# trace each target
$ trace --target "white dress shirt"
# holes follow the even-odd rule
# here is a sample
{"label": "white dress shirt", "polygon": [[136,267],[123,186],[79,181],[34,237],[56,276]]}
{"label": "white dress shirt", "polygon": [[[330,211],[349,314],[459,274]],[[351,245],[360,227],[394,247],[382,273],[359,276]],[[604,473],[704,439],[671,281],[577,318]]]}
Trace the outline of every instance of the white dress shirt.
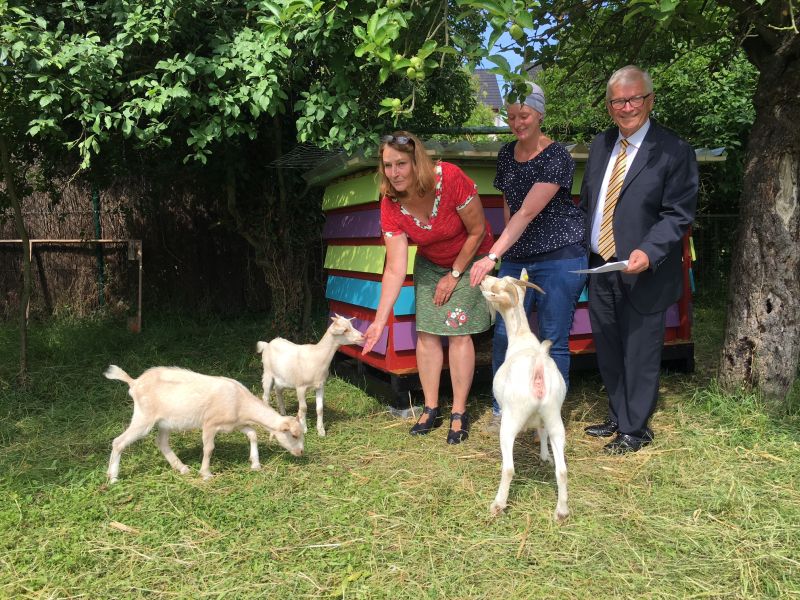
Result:
{"label": "white dress shirt", "polygon": [[[597,204],[592,223],[591,232],[590,248],[592,252],[598,253],[598,242],[608,186],[614,167],[615,161],[621,147],[620,141],[624,138],[619,135],[610,155],[602,185],[600,189]],[[637,131],[627,138],[628,144],[626,151],[626,175],[631,166],[640,147],[650,127],[650,120],[648,119]],[[622,261],[629,257],[617,257]]]}

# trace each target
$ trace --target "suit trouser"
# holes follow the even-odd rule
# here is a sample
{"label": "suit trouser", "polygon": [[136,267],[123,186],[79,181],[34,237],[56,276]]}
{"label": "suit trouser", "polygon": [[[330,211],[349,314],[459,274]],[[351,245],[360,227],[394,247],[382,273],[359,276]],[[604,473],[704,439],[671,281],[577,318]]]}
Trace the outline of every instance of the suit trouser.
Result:
{"label": "suit trouser", "polygon": [[642,314],[636,311],[628,300],[621,286],[621,279],[618,272],[589,275],[589,311],[599,370],[609,398],[609,418],[618,423],[619,432],[641,437],[655,408],[658,394],[660,366],[665,326],[665,311],[649,314]]}

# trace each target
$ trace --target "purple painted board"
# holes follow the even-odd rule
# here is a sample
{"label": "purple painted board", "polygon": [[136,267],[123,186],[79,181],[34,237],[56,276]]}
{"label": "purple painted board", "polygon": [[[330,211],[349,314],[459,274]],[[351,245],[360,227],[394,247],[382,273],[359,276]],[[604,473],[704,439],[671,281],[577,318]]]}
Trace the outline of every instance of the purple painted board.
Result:
{"label": "purple painted board", "polygon": [[[572,327],[571,326],[570,335],[578,335],[591,333],[591,326],[588,308],[579,308],[575,310]],[[673,304],[666,310],[666,327],[678,327],[680,323],[680,319],[679,308],[677,304]],[[532,330],[538,337],[538,323],[536,311],[533,311],[529,317],[529,321]]]}
{"label": "purple painted board", "polygon": [[[373,348],[373,352],[385,355],[386,353],[388,342],[388,329],[385,327],[381,336]],[[372,323],[372,321],[354,317],[352,321],[354,327],[363,334]],[[351,317],[346,314],[338,313],[342,316],[349,318]],[[332,318],[335,313],[331,312],[329,314]]]}
{"label": "purple painted board", "polygon": [[666,315],[666,327],[678,327],[680,324],[680,317],[678,304],[674,304],[667,308]]}
{"label": "purple painted board", "polygon": [[502,232],[505,226],[503,211],[503,208],[495,207],[484,208],[487,221],[489,221],[492,233],[496,237]]}
{"label": "purple painted board", "polygon": [[580,308],[575,310],[572,327],[570,331],[570,335],[575,335],[591,333],[591,327],[588,309],[584,308]]}
{"label": "purple painted board", "polygon": [[326,220],[323,230],[323,239],[340,238],[357,238],[380,237],[380,216],[379,209],[363,210],[351,212],[328,214]]}
{"label": "purple painted board", "polygon": [[396,322],[393,326],[393,346],[396,351],[405,350],[415,350],[417,337],[416,331],[415,322]]}

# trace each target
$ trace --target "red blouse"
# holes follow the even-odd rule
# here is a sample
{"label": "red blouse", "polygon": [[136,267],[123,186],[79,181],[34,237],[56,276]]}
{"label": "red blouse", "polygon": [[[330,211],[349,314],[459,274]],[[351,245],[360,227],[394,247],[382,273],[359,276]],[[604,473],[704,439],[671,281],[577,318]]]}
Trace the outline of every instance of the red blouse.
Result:
{"label": "red blouse", "polygon": [[[412,242],[416,243],[420,254],[435,264],[446,268],[450,268],[460,252],[467,237],[467,230],[458,213],[472,201],[477,194],[477,186],[460,168],[448,162],[438,162],[435,166],[435,195],[432,213],[428,225],[424,225],[415,217],[405,210],[397,199],[385,195],[381,201],[381,227],[386,238],[401,233],[406,233]],[[477,255],[488,253],[494,240],[487,220],[486,225],[486,234],[477,251]]]}

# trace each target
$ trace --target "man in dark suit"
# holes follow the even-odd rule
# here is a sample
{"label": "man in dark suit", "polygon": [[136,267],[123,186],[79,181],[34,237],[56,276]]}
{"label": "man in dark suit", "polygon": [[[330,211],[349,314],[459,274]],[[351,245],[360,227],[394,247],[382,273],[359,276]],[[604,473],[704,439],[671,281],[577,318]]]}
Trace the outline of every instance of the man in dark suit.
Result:
{"label": "man in dark suit", "polygon": [[666,309],[679,299],[682,291],[681,239],[694,218],[698,185],[696,155],[687,143],[649,118],[655,100],[650,75],[637,67],[627,66],[615,72],[608,82],[606,96],[607,109],[616,126],[598,135],[591,144],[581,191],[581,205],[587,213],[587,237],[590,241],[589,267],[597,267],[609,262],[629,260],[625,270],[591,275],[589,283],[589,311],[599,368],[609,399],[608,419],[585,429],[587,435],[599,437],[617,436],[604,447],[607,453],[620,454],[638,450],[651,442],[654,436],[648,424],[657,401]]}

